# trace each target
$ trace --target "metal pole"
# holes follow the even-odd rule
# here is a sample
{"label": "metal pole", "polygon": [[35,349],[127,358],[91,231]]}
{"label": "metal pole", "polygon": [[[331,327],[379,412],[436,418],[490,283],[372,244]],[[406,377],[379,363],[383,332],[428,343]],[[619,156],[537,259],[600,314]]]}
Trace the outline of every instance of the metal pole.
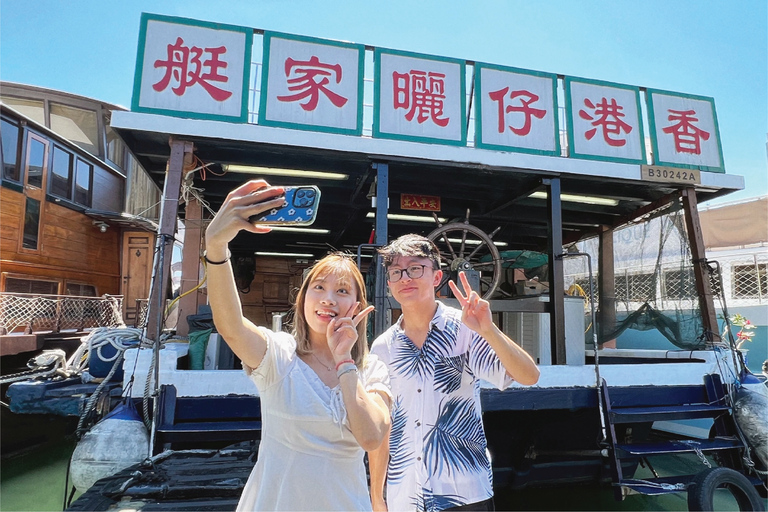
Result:
{"label": "metal pole", "polygon": [[600,375],[599,366],[599,348],[597,330],[596,316],[594,299],[593,280],[593,275],[591,261],[591,257],[588,253],[576,252],[559,254],[556,258],[560,260],[564,258],[578,256],[587,258],[589,282],[588,291],[590,305],[592,328],[592,338],[594,354],[594,360],[596,380],[596,388],[598,392],[598,405],[601,424],[602,438],[601,442],[605,442],[607,438],[604,412],[602,402],[600,395],[600,388],[602,380]]}
{"label": "metal pole", "polygon": [[[376,181],[376,195],[375,244],[383,247],[388,241],[388,222],[387,218],[388,210],[388,163],[377,163],[373,165],[377,172]],[[383,265],[377,264],[376,268],[374,302],[375,309],[374,320],[374,336],[378,336],[386,330],[388,317],[388,306],[386,277]]]}

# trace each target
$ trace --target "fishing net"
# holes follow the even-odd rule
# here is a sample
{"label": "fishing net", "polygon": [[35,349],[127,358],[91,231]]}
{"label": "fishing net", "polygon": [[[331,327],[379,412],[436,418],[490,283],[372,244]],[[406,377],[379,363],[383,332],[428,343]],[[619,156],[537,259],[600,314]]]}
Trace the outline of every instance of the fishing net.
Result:
{"label": "fishing net", "polygon": [[[685,225],[681,201],[677,200],[640,220],[614,231],[615,325],[596,325],[600,344],[616,339],[616,348],[697,349],[705,346],[704,330],[695,283],[693,263]],[[585,258],[571,258],[564,261],[566,287],[589,293],[589,277]],[[598,271],[599,239],[595,237],[578,243],[576,248],[592,257],[593,265],[592,291],[595,305],[599,304],[598,287]],[[717,294],[719,290],[718,282],[712,282],[713,293]],[[588,329],[586,339],[591,342],[592,332]]]}

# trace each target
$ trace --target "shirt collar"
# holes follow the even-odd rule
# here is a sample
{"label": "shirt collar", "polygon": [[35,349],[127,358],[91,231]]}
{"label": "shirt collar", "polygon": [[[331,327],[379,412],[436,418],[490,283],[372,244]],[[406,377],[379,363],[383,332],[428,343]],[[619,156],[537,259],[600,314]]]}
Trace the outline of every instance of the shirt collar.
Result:
{"label": "shirt collar", "polygon": [[[437,308],[435,313],[430,323],[430,329],[435,328],[441,331],[445,330],[446,320],[445,310],[445,306],[441,302],[436,300]],[[403,315],[401,314],[396,323],[397,329],[402,330],[402,325]]]}

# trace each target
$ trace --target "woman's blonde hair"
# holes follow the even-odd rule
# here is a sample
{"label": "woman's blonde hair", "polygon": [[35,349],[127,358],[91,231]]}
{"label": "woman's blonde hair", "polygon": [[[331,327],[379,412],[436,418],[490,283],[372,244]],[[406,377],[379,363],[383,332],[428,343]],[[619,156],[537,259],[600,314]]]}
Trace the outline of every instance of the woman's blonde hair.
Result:
{"label": "woman's blonde hair", "polygon": [[[317,279],[332,275],[338,278],[348,278],[354,285],[357,297],[360,304],[359,312],[368,306],[363,276],[351,256],[339,252],[330,254],[317,262],[308,271],[299,289],[293,309],[293,335],[297,343],[297,354],[302,355],[313,353],[309,337],[309,327],[304,312],[304,307],[307,289],[310,283]],[[365,318],[357,325],[358,338],[351,350],[351,356],[358,367],[362,369],[368,352],[367,333],[367,318]]]}

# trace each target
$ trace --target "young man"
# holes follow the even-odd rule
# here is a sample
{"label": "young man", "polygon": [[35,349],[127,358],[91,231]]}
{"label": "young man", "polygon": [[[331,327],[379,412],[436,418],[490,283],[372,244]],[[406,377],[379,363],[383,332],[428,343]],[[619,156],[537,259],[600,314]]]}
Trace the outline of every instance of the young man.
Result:
{"label": "young man", "polygon": [[[393,326],[375,340],[371,349],[388,367],[394,400],[391,431],[388,442],[369,454],[373,510],[405,511],[472,510],[493,510],[492,475],[481,417],[478,379],[486,380],[500,389],[507,387],[513,380],[526,386],[538,382],[539,371],[532,358],[493,324],[489,303],[472,290],[465,275],[460,273],[463,294],[452,280],[449,285],[461,306],[461,310],[445,306],[435,300],[435,289],[442,277],[439,252],[433,243],[424,237],[412,234],[402,236],[379,251],[386,269],[391,293],[401,306],[402,316]],[[386,503],[383,496],[385,479],[386,483]]]}

